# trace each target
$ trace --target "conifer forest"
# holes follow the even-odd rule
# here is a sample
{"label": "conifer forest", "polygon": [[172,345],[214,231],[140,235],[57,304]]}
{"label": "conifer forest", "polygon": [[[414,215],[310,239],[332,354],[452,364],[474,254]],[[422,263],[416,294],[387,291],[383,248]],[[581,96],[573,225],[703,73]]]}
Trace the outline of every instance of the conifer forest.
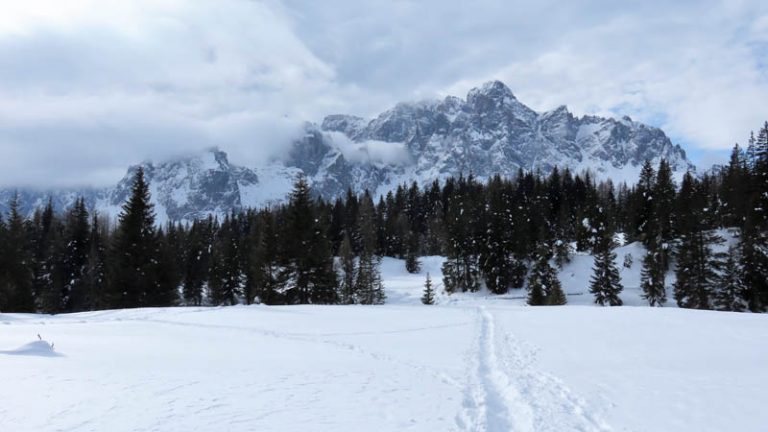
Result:
{"label": "conifer forest", "polygon": [[[344,198],[329,202],[315,195],[305,179],[298,178],[287,204],[229,214],[222,220],[212,217],[184,224],[157,226],[144,173],[137,170],[131,193],[117,220],[111,221],[88,209],[82,199],[65,211],[57,212],[50,203],[27,218],[12,201],[0,224],[0,311],[58,313],[106,309],[184,305],[283,304],[383,304],[386,300],[378,265],[383,256],[404,259],[408,272],[418,272],[421,256],[444,256],[443,285],[446,292],[474,292],[484,288],[497,295],[520,289],[532,305],[558,305],[567,302],[554,268],[568,262],[574,252],[590,252],[595,258],[589,291],[599,305],[620,306],[622,287],[613,251],[618,241],[643,243],[647,254],[642,259],[642,292],[651,307],[673,302],[683,308],[762,312],[768,308],[768,122],[742,147],[735,145],[728,164],[702,173],[686,173],[678,183],[664,159],[656,167],[646,161],[635,185],[596,181],[590,173],[555,169],[549,173],[520,171],[512,178],[495,177],[482,184],[471,173],[422,187],[404,184],[382,198],[350,190]],[[722,252],[723,232],[732,232],[737,241]],[[674,284],[665,282],[669,272],[675,273]],[[433,286],[423,301],[431,304]]]}

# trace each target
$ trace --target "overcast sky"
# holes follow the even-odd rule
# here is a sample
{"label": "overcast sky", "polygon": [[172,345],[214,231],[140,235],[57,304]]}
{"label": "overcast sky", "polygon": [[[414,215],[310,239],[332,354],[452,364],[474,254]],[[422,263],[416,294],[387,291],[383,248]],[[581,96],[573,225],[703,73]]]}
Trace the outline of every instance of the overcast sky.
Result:
{"label": "overcast sky", "polygon": [[743,142],[768,116],[768,1],[618,1],[402,0],[262,0],[0,0],[0,185],[106,185],[119,180],[128,165],[149,158],[163,158],[216,145],[228,151],[237,163],[251,164],[280,149],[303,120],[318,121],[331,112],[373,116],[397,102],[454,95],[464,96],[469,89],[491,79],[503,80],[521,101],[539,111],[565,104],[576,114],[626,115],[662,128],[702,166],[721,159],[735,141]]}

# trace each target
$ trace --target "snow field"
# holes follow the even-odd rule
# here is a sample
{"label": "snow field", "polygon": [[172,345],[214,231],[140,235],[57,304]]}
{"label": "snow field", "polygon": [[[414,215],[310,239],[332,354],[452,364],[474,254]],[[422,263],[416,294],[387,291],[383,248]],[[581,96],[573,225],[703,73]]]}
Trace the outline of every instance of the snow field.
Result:
{"label": "snow field", "polygon": [[[768,419],[767,317],[762,315],[641,307],[595,308],[586,288],[591,272],[591,257],[578,256],[559,273],[570,304],[563,307],[524,307],[524,290],[497,297],[482,293],[448,296],[441,292],[440,257],[423,258],[421,275],[408,275],[401,260],[384,259],[382,269],[389,304],[382,306],[322,306],[137,309],[51,316],[0,313],[0,431],[458,431],[763,431]],[[641,253],[631,245],[617,251],[619,262],[626,251],[634,254],[634,266],[621,272],[627,288],[621,296],[628,304],[643,304],[632,278],[639,279]],[[426,271],[430,273],[438,293],[438,306],[424,306],[419,303]]]}

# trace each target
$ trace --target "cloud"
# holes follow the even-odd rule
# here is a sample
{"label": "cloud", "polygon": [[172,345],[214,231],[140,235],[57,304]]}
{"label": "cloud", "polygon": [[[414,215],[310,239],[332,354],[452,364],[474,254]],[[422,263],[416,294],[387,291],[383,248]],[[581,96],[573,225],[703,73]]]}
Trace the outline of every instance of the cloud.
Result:
{"label": "cloud", "polygon": [[326,132],[327,135],[334,146],[340,150],[345,159],[354,162],[370,162],[378,164],[399,165],[405,165],[412,161],[410,153],[404,143],[395,143],[372,140],[357,142],[350,140],[345,134],[338,132]]}
{"label": "cloud", "polygon": [[[304,121],[320,121],[325,114],[344,113],[372,116],[400,101],[463,94],[488,79],[503,79],[523,102],[540,111],[566,104],[577,114],[629,115],[662,128],[706,162],[765,121],[764,101],[768,95],[768,4],[761,1],[652,1],[634,3],[587,0],[573,2],[486,0],[463,2],[392,0],[307,2],[296,0],[223,0],[215,2],[184,0],[40,0],[6,4],[0,22],[0,185],[104,185],[116,182],[129,164],[219,145],[238,163],[257,164],[282,151]],[[399,158],[396,147],[375,143],[354,145],[342,144],[348,157]]]}

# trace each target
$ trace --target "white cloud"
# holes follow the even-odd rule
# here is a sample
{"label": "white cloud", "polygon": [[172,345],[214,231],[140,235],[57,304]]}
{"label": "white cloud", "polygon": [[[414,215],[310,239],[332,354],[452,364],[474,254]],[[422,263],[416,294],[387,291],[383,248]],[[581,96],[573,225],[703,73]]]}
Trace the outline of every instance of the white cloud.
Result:
{"label": "white cloud", "polygon": [[[463,96],[468,89],[490,79],[501,79],[511,87],[520,100],[541,111],[566,103],[576,114],[593,113],[631,116],[661,127],[699,153],[728,147],[765,121],[764,103],[768,94],[768,4],[761,1],[653,1],[634,3],[588,0],[578,2],[485,0],[466,2],[391,0],[310,2],[295,0],[223,0],[215,2],[184,0],[38,0],[34,2],[7,2],[0,17],[0,152],[0,185],[38,185],[109,184],[118,179],[126,165],[148,158],[159,158],[216,145],[231,152],[233,160],[254,164],[283,149],[303,120],[318,121],[327,113],[348,113],[371,116],[400,101],[454,94]],[[392,147],[369,143],[364,148],[372,158],[398,158]]]}
{"label": "white cloud", "polygon": [[345,135],[339,132],[329,132],[327,135],[332,143],[339,149],[346,160],[357,162],[370,162],[384,164],[405,165],[412,161],[408,150],[404,143],[395,143],[372,140],[368,140],[360,142],[355,142],[351,140]]}

